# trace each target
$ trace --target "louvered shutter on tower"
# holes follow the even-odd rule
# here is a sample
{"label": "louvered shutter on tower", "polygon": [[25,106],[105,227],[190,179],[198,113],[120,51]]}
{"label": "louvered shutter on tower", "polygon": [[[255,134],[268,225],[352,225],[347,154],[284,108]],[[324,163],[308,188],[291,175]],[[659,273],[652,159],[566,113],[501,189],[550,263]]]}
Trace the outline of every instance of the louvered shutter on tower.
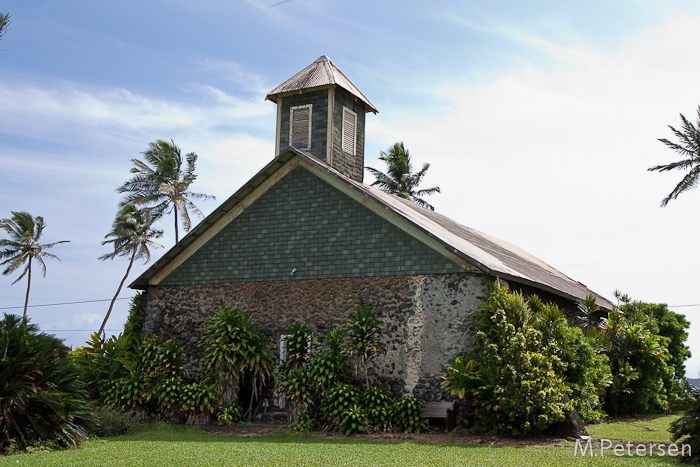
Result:
{"label": "louvered shutter on tower", "polygon": [[311,143],[311,126],[312,104],[299,106],[290,108],[290,145],[299,149],[310,149]]}
{"label": "louvered shutter on tower", "polygon": [[356,113],[345,107],[343,109],[342,145],[342,150],[354,156],[356,152],[356,129],[357,117]]}

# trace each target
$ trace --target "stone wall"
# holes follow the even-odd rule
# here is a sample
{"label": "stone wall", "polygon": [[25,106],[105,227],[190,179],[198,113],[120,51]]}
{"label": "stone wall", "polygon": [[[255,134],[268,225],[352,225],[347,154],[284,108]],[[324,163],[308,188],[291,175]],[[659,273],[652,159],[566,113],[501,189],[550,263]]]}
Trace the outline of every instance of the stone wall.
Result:
{"label": "stone wall", "polygon": [[151,286],[144,295],[145,311],[143,331],[172,339],[185,348],[187,362],[185,378],[196,379],[200,354],[197,342],[214,309],[232,303],[238,305],[243,313],[247,313],[276,348],[282,334],[295,323],[304,322],[311,325],[322,335],[346,322],[348,316],[358,304],[374,305],[384,324],[384,343],[387,350],[370,369],[371,380],[389,390],[397,397],[406,394],[427,395],[426,400],[439,400],[448,394],[439,387],[439,375],[454,357],[464,353],[474,346],[471,316],[485,298],[487,286],[483,275],[469,273],[368,277],[287,281],[254,282],[212,285]]}

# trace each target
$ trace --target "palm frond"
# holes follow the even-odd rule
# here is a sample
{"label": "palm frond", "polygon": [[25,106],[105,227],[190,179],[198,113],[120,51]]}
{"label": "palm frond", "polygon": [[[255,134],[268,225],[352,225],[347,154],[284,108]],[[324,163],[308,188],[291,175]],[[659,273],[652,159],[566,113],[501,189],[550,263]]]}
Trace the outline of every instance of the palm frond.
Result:
{"label": "palm frond", "polygon": [[[700,178],[700,130],[696,127],[682,114],[680,115],[683,124],[682,130],[678,130],[672,126],[668,126],[679,141],[673,142],[663,138],[658,140],[682,156],[683,160],[661,165],[654,166],[648,169],[650,171],[657,171],[661,172],[678,169],[678,170],[689,171],[666,198],[662,199],[661,206],[663,207],[667,205],[671,199],[675,199],[682,193],[696,187]],[[700,106],[698,109],[698,127],[700,127]]]}

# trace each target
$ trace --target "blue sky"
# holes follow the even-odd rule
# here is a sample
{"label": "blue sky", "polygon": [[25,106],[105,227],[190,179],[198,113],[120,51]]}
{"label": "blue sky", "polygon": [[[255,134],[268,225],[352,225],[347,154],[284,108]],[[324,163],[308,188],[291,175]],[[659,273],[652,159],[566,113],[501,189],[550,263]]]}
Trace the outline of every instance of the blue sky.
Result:
{"label": "blue sky", "polygon": [[[668,303],[691,319],[689,377],[697,376],[700,364],[700,296],[697,279],[700,192],[691,191],[661,210],[659,203],[683,174],[647,173],[647,167],[677,160],[656,138],[672,137],[667,125],[679,126],[679,112],[694,120],[700,100],[700,4],[694,1],[484,2],[324,2],[316,0],[264,1],[33,1],[5,0],[0,5],[13,19],[0,48],[0,218],[20,209],[46,218],[45,241],[72,240],[52,250],[63,260],[49,263],[47,278],[34,277],[30,305],[110,299],[128,265],[125,259],[101,262],[96,258],[109,250],[99,244],[109,230],[119,197],[114,189],[129,177],[130,161],[157,139],[172,139],[185,151],[199,153],[198,179],[192,189],[225,199],[274,156],[275,105],[264,100],[266,93],[325,53],[337,64],[380,111],[367,120],[366,165],[381,168],[376,156],[396,141],[404,141],[417,164],[432,163],[425,186],[440,185],[443,193],[428,200],[436,209],[462,223],[518,245],[605,296],[618,289],[639,300]],[[102,322],[108,302],[30,308],[31,320],[77,346]],[[23,305],[24,282],[9,286],[15,277],[0,277],[0,309]],[[106,328],[119,331],[126,316],[126,300],[121,300]],[[167,248],[175,242],[170,218],[162,223]],[[200,202],[199,207],[208,215],[218,202]],[[139,263],[129,278],[133,279],[147,267]]]}

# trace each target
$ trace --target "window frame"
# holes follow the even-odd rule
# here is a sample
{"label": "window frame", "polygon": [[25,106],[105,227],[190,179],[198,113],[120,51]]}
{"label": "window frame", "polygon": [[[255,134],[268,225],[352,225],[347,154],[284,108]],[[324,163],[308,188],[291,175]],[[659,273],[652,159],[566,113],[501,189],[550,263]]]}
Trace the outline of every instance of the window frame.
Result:
{"label": "window frame", "polygon": [[[313,104],[304,104],[290,107],[290,115],[289,122],[290,120],[289,131],[289,145],[298,149],[307,150],[311,150],[312,121],[313,111]],[[306,142],[306,146],[301,147],[294,144],[293,136],[294,132],[294,112],[303,109],[308,109],[308,129]]]}
{"label": "window frame", "polygon": [[[342,132],[341,137],[341,150],[346,153],[352,155],[356,155],[357,149],[357,113],[345,106],[343,106]],[[348,115],[353,118],[353,123],[352,127],[353,131],[352,138],[352,151],[348,151],[349,147],[346,144],[346,121],[348,121],[347,117]]]}

